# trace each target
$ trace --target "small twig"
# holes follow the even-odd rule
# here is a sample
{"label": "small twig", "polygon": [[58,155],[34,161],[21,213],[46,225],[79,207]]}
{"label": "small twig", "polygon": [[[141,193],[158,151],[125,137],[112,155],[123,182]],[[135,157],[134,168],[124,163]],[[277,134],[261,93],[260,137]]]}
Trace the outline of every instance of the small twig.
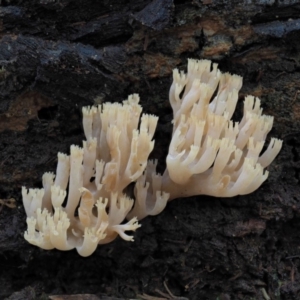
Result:
{"label": "small twig", "polygon": [[184,249],[184,252],[188,252],[189,249],[193,242],[193,239],[191,239],[191,240],[188,244]]}
{"label": "small twig", "polygon": [[290,256],[285,258],[285,259],[289,259],[300,258],[300,255],[293,255],[295,256]]}
{"label": "small twig", "polygon": [[291,269],[291,274],[290,272],[291,278],[291,282],[294,282],[295,280],[295,271],[294,264]]}
{"label": "small twig", "polygon": [[155,297],[145,294],[144,292],[142,295],[138,294],[137,297],[141,298],[139,299],[150,300],[169,300],[166,298]]}
{"label": "small twig", "polygon": [[8,207],[14,209],[12,208],[16,208],[16,202],[14,198],[10,198],[8,199],[0,199],[0,210],[2,209],[2,205],[3,207],[4,205]]}
{"label": "small twig", "polygon": [[275,75],[275,79],[276,79],[281,76],[285,74],[287,72],[284,71],[280,73],[276,76]]}
{"label": "small twig", "polygon": [[233,281],[240,277],[243,273],[244,272],[240,271],[238,273],[229,279],[229,281]]}
{"label": "small twig", "polygon": [[164,293],[158,289],[155,289],[155,292],[159,294],[164,297],[167,297],[164,299],[170,299],[170,296],[168,294]]}
{"label": "small twig", "polygon": [[266,300],[270,300],[271,299],[269,295],[267,293],[265,289],[266,288],[261,288],[261,293],[262,291],[263,296]]}
{"label": "small twig", "polygon": [[291,103],[292,104],[294,104],[296,102],[298,95],[300,92],[300,90],[297,90],[295,94]]}
{"label": "small twig", "polygon": [[168,287],[166,281],[163,282],[165,289],[166,289],[168,293],[171,297],[170,299],[173,300],[189,300],[188,298],[184,297],[178,297],[173,294]]}
{"label": "small twig", "polygon": [[186,291],[194,288],[200,281],[200,279],[195,279],[197,280],[194,280],[186,285],[185,284],[185,289]]}

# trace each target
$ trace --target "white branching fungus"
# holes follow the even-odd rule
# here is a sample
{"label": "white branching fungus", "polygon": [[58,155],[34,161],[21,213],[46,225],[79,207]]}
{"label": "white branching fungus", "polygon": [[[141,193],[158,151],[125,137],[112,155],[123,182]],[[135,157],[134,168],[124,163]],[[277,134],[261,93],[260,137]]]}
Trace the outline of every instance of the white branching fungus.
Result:
{"label": "white branching fungus", "polygon": [[[169,96],[174,116],[174,128],[167,158],[167,168],[163,175],[156,173],[157,161],[148,161],[148,157],[154,146],[153,138],[158,119],[154,116],[143,114],[138,95],[131,95],[123,104],[106,103],[98,107],[83,107],[83,126],[86,139],[83,143],[83,147],[71,146],[70,156],[58,152],[57,174],[47,173],[43,175],[43,189],[22,189],[23,202],[27,216],[28,229],[25,233],[25,239],[32,244],[45,249],[69,250],[76,248],[80,255],[89,257],[96,249],[97,245],[111,242],[118,236],[127,241],[133,241],[133,237],[127,233],[140,227],[139,220],[149,215],[157,215],[164,209],[168,201],[175,198],[203,194],[221,197],[229,197],[253,192],[268,178],[268,171],[264,170],[274,159],[281,149],[282,141],[272,138],[267,149],[263,151],[266,137],[273,125],[273,118],[262,114],[259,99],[248,95],[244,102],[244,114],[240,123],[231,121],[238,99],[238,93],[242,85],[242,78],[236,75],[222,74],[214,64],[207,60],[195,60],[189,59],[187,74],[174,70]],[[135,201],[125,194],[126,189],[131,182],[136,182],[134,190]],[[129,222],[123,223],[126,217]]]}
{"label": "white branching fungus", "polygon": [[163,190],[170,193],[170,200],[179,197],[203,194],[221,197],[230,197],[250,193],[257,189],[268,177],[268,171],[263,170],[274,160],[281,148],[283,141],[272,138],[267,149],[261,154],[267,135],[273,126],[273,117],[262,115],[259,99],[252,96],[246,96],[244,103],[244,115],[240,123],[230,121],[235,110],[238,98],[238,93],[242,85],[242,78],[236,75],[222,74],[217,68],[216,64],[211,65],[211,61],[205,60],[199,61],[190,59],[188,63],[188,74],[180,73],[176,68],[173,72],[173,83],[170,90],[170,101],[173,109],[174,119],[174,129],[167,159],[167,168],[163,178]]}
{"label": "white branching fungus", "polygon": [[154,146],[153,138],[158,118],[154,116],[143,114],[140,119],[142,108],[138,103],[139,99],[138,95],[131,95],[123,105],[108,103],[98,107],[83,107],[83,125],[86,139],[83,143],[83,148],[71,145],[70,156],[59,153],[56,174],[45,173],[43,177],[43,189],[30,189],[22,188],[23,201],[27,216],[28,229],[25,234],[25,239],[32,244],[45,249],[69,250],[75,248],[81,256],[91,255],[95,250],[98,244],[108,243],[115,239],[118,235],[126,241],[133,241],[133,237],[127,234],[128,231],[134,231],[141,226],[134,215],[128,223],[122,224],[135,202],[122,192],[130,183],[136,181],[143,173],[147,164],[147,159]]}

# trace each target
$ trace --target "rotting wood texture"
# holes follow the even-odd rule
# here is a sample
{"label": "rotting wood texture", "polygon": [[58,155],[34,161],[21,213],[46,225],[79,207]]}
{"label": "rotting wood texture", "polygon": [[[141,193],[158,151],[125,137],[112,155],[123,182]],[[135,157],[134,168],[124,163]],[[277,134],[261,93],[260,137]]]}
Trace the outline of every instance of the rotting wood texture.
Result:
{"label": "rotting wood texture", "polygon": [[[1,0],[0,8],[0,199],[16,199],[17,208],[2,207],[0,214],[0,299],[39,299],[48,295],[69,295],[88,294],[100,299],[149,297],[171,299],[300,299],[300,238],[300,144],[299,140],[300,124],[300,3],[292,0],[241,1],[205,0],[174,1],[168,0],[109,1],[79,0]],[[142,227],[135,235],[135,242],[130,244],[119,240],[99,248],[91,258],[83,259],[73,252],[43,251],[28,244],[22,237],[25,227],[25,215],[21,202],[20,190],[22,185],[39,187],[43,172],[55,170],[57,151],[67,152],[71,143],[82,144],[81,106],[124,100],[132,92],[139,93],[145,112],[159,115],[160,119],[155,139],[158,146],[153,154],[163,166],[171,130],[172,113],[167,99],[173,67],[185,69],[187,57],[209,59],[218,62],[222,72],[237,73],[245,78],[240,101],[241,105],[245,95],[252,94],[261,98],[264,112],[276,117],[272,135],[284,140],[284,146],[279,156],[271,166],[269,179],[259,190],[250,195],[226,200],[202,196],[173,201],[161,215],[143,220]],[[240,104],[237,111],[237,118],[243,109]],[[167,292],[166,283],[174,297]]]}

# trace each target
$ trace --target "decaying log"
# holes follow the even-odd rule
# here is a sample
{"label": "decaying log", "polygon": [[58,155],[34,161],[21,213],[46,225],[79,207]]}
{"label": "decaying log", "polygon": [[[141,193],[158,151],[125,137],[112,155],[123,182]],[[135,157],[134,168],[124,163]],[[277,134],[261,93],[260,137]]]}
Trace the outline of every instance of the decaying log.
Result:
{"label": "decaying log", "polygon": [[[299,251],[300,207],[300,143],[298,138],[300,130],[300,5],[294,0],[241,1],[205,0],[174,1],[170,0],[107,1],[81,0],[1,0],[0,8],[0,199],[16,198],[17,208],[3,207],[0,213],[0,298],[28,295],[28,299],[47,295],[104,294],[113,297],[134,299],[138,294],[162,297],[155,290],[163,291],[166,279],[173,294],[190,299],[294,299],[300,298]],[[172,112],[167,100],[173,67],[185,69],[187,57],[210,59],[218,63],[222,71],[236,73],[245,78],[237,114],[241,113],[243,96],[252,94],[261,98],[264,112],[276,117],[272,135],[284,140],[284,146],[279,156],[270,168],[270,178],[258,191],[251,195],[229,199],[200,197],[172,202],[160,216],[145,219],[132,244],[118,240],[113,243],[99,248],[91,258],[83,259],[72,252],[43,251],[26,243],[22,236],[25,229],[25,215],[21,202],[20,189],[22,185],[39,187],[42,173],[55,170],[57,151],[67,152],[71,143],[80,144],[83,138],[80,107],[109,101],[120,102],[133,92],[140,94],[145,112],[159,115],[160,119],[155,145],[161,145],[153,154],[163,165],[171,129]]]}

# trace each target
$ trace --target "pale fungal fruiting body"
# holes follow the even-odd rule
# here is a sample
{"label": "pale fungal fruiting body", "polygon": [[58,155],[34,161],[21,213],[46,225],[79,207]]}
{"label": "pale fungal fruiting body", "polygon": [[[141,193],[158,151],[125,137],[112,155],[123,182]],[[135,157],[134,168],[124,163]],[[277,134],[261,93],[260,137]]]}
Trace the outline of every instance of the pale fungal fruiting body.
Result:
{"label": "pale fungal fruiting body", "polygon": [[45,173],[43,177],[43,189],[30,189],[22,188],[23,201],[27,216],[28,229],[24,238],[31,243],[44,249],[50,249],[69,250],[75,248],[81,256],[88,256],[94,252],[98,244],[109,243],[119,235],[125,240],[133,242],[133,237],[126,234],[126,231],[134,231],[140,226],[135,216],[126,223],[121,225],[133,205],[133,200],[123,194],[123,189],[136,180],[141,176],[147,163],[147,159],[154,146],[153,137],[157,122],[157,117],[149,115],[142,115],[140,124],[141,107],[138,103],[139,99],[137,95],[132,95],[122,105],[107,103],[100,107],[83,108],[83,126],[87,141],[83,141],[83,148],[72,145],[70,156],[59,153],[56,174]]}
{"label": "pale fungal fruiting body", "polygon": [[272,138],[266,151],[261,155],[267,135],[273,126],[273,117],[263,115],[259,99],[252,96],[246,96],[244,103],[244,114],[240,123],[231,121],[238,99],[238,93],[242,85],[242,78],[236,75],[222,74],[214,63],[211,69],[211,61],[201,61],[189,60],[187,75],[174,70],[173,77],[173,83],[170,90],[170,100],[174,115],[174,131],[167,158],[167,168],[164,178],[163,190],[170,192],[170,199],[182,196],[187,196],[203,194],[224,197],[230,197],[250,193],[257,189],[268,177],[268,171],[263,171],[274,159],[281,149],[282,141]]}
{"label": "pale fungal fruiting body", "polygon": [[[236,75],[223,74],[217,69],[217,65],[205,60],[201,61],[189,60],[187,75],[174,69],[173,76],[173,83],[170,90],[170,101],[174,115],[174,129],[167,159],[167,168],[163,175],[156,174],[156,161],[146,161],[154,146],[153,137],[158,119],[154,116],[144,114],[140,117],[142,109],[137,95],[132,95],[122,104],[107,103],[102,106],[83,108],[83,125],[86,138],[82,148],[72,145],[70,156],[59,153],[56,174],[46,173],[43,177],[43,189],[22,189],[23,200],[27,216],[28,229],[25,234],[25,239],[31,243],[44,249],[53,249],[68,250],[76,248],[80,255],[87,256],[93,253],[98,245],[110,242],[120,235],[124,240],[131,241],[134,239],[125,231],[134,231],[140,226],[137,220],[150,215],[156,215],[164,209],[168,200],[180,197],[203,194],[224,197],[250,193],[259,187],[268,177],[268,172],[264,170],[274,159],[280,150],[283,142],[272,138],[267,149],[261,154],[267,135],[272,128],[273,118],[262,114],[259,99],[247,95],[244,104],[244,115],[240,123],[231,121],[238,99],[238,93],[242,85],[242,78]],[[136,182],[134,190],[135,202],[123,192],[131,182]],[[122,223],[126,217],[129,222]]]}

